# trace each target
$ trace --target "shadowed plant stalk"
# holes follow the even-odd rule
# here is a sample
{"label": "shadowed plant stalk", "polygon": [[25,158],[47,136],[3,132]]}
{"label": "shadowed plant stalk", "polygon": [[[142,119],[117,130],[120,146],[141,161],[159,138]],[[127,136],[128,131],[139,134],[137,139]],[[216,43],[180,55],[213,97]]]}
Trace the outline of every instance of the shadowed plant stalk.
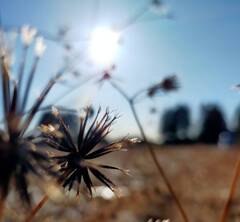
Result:
{"label": "shadowed plant stalk", "polygon": [[238,178],[240,175],[240,159],[239,159],[236,164],[236,166],[233,178],[231,184],[229,193],[228,198],[226,202],[220,219],[219,222],[226,222],[228,217],[231,206],[237,186]]}
{"label": "shadowed plant stalk", "polygon": [[3,217],[5,205],[5,199],[1,198],[0,201],[0,220],[1,222]]}
{"label": "shadowed plant stalk", "polygon": [[[143,139],[146,143],[152,159],[157,168],[158,171],[163,180],[166,185],[176,204],[178,208],[184,222],[189,222],[187,215],[180,201],[171,184],[167,177],[167,176],[162,166],[158,160],[153,147],[152,146],[149,142],[147,138],[146,134],[143,127],[141,123],[135,107],[135,99],[138,97],[136,96],[140,93],[136,93],[133,97],[128,96],[115,82],[111,81],[109,81],[109,82],[113,88],[119,92],[125,99],[127,101],[140,132]],[[140,91],[140,92],[141,93],[143,90]]]}
{"label": "shadowed plant stalk", "polygon": [[44,195],[37,205],[32,209],[30,213],[25,220],[25,222],[32,222],[35,217],[37,213],[44,205],[48,200],[49,199],[47,195]]}

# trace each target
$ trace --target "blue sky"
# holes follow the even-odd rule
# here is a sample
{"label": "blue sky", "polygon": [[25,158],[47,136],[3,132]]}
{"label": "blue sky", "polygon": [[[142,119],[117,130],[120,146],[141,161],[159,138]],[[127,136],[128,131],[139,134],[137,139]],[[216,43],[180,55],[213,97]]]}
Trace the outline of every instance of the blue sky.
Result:
{"label": "blue sky", "polygon": [[[115,62],[117,66],[114,76],[121,79],[120,83],[130,94],[141,88],[160,80],[167,74],[176,73],[180,80],[182,87],[179,92],[140,104],[139,109],[142,120],[149,128],[148,133],[152,138],[156,137],[156,132],[158,127],[156,123],[159,119],[159,115],[149,116],[149,107],[156,106],[160,110],[182,103],[190,104],[192,111],[192,115],[194,119],[198,118],[200,105],[206,103],[215,102],[221,105],[229,119],[232,120],[235,109],[239,103],[239,94],[231,90],[231,86],[240,82],[240,27],[240,0],[204,0],[200,1],[190,0],[168,0],[164,1],[171,9],[175,16],[175,20],[155,20],[151,22],[143,22],[148,19],[155,18],[151,13],[146,13],[138,22],[123,33],[123,41],[119,49]],[[24,24],[29,24],[52,33],[58,28],[64,25],[70,26],[71,30],[69,38],[75,40],[81,39],[96,26],[109,26],[122,24],[132,15],[146,4],[147,0],[100,0],[100,9],[96,11],[96,0],[21,0],[1,0],[0,7],[4,24],[20,26]],[[100,105],[107,106],[119,112],[122,116],[115,126],[121,134],[136,132],[136,128],[126,104],[117,93],[106,84],[101,88],[90,83],[73,95],[68,97],[62,102],[72,108],[81,106],[82,104],[90,101],[96,106]],[[45,56],[41,62],[35,84],[36,90],[41,84],[43,79],[45,79],[60,66],[60,50],[50,42]],[[61,91],[57,89],[50,96],[49,101]]]}

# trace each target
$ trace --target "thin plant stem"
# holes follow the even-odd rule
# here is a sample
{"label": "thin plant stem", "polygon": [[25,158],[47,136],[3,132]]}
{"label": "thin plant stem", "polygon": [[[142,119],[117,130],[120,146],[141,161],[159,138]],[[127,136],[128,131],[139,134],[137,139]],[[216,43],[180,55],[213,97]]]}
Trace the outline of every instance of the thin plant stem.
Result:
{"label": "thin plant stem", "polygon": [[139,19],[148,11],[149,7],[148,3],[146,4],[141,8],[137,10],[139,11],[134,12],[136,13],[134,14],[126,20],[124,24],[123,24],[119,27],[117,28],[122,31],[124,30],[124,31],[136,23],[138,20]]}
{"label": "thin plant stem", "polygon": [[32,209],[30,213],[25,220],[25,222],[32,222],[34,218],[39,211],[41,209],[42,209],[43,206],[47,203],[48,199],[49,199],[47,195],[44,195],[37,205]]}
{"label": "thin plant stem", "polygon": [[180,201],[171,184],[167,177],[167,176],[162,166],[158,160],[155,152],[153,147],[152,146],[149,142],[147,138],[146,134],[143,127],[141,123],[135,107],[133,96],[132,98],[127,95],[119,86],[114,83],[115,82],[110,81],[110,83],[112,86],[114,88],[126,99],[130,107],[132,113],[136,122],[140,132],[143,139],[146,143],[152,159],[157,168],[158,171],[162,178],[163,178],[164,182],[166,185],[176,204],[182,217],[184,222],[189,222],[187,215]]}
{"label": "thin plant stem", "polygon": [[5,207],[5,199],[4,198],[0,198],[0,221],[2,221]]}
{"label": "thin plant stem", "polygon": [[236,166],[233,178],[231,184],[229,193],[228,198],[226,202],[220,219],[219,222],[226,222],[228,217],[228,216],[231,206],[237,186],[238,178],[240,175],[240,159],[239,159],[236,164]]}
{"label": "thin plant stem", "polygon": [[36,57],[34,62],[32,66],[32,68],[29,75],[26,86],[23,98],[23,102],[21,107],[21,111],[24,112],[25,108],[25,107],[27,104],[29,97],[30,91],[32,84],[35,72],[36,72],[37,66],[39,61],[39,57]]}
{"label": "thin plant stem", "polygon": [[23,51],[22,59],[20,65],[18,72],[18,77],[19,93],[19,97],[21,93],[21,91],[23,78],[25,67],[26,60],[28,51],[28,46],[24,46]]}

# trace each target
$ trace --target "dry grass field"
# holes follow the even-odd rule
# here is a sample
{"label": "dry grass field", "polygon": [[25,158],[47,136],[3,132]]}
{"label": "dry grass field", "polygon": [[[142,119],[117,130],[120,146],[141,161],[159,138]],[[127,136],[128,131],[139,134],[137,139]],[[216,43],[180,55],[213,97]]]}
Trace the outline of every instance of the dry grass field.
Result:
{"label": "dry grass field", "polygon": [[[117,185],[117,196],[113,196],[105,189],[97,188],[97,197],[91,200],[89,198],[81,196],[77,199],[69,195],[59,201],[49,201],[39,213],[35,220],[41,222],[49,222],[53,221],[66,222],[96,222],[100,221],[109,222],[142,222],[146,221],[150,218],[170,219],[172,221],[181,221],[181,217],[176,209],[175,204],[162,181],[158,176],[155,166],[151,161],[148,152],[145,148],[137,147],[139,148],[129,148],[128,152],[115,153],[109,156],[104,162],[114,163],[117,165],[130,170],[130,176],[123,175],[118,173],[111,176]],[[168,176],[181,200],[192,222],[207,222],[218,221],[225,201],[227,197],[229,185],[233,174],[233,170],[237,159],[240,154],[238,148],[234,147],[228,150],[221,150],[214,147],[197,145],[193,147],[179,147],[155,148],[159,159],[167,172]],[[9,203],[6,212],[5,221],[20,221],[23,217],[21,208],[13,207],[17,203]],[[230,214],[229,221],[235,222],[240,221],[240,189],[234,201]],[[35,195],[35,200],[41,199],[41,195],[38,191],[39,195]]]}

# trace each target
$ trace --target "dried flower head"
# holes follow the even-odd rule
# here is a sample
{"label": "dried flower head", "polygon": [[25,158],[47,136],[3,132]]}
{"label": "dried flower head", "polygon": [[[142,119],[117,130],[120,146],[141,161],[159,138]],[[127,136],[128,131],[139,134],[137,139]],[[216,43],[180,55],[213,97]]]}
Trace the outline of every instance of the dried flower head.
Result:
{"label": "dried flower head", "polygon": [[69,33],[70,29],[68,26],[65,26],[61,27],[58,31],[57,35],[59,39],[64,39],[67,35]]}
{"label": "dried flower head", "polygon": [[233,86],[232,85],[231,89],[238,92],[240,91],[240,84],[237,84]]}
{"label": "dried flower head", "polygon": [[41,57],[44,53],[46,49],[46,45],[45,45],[43,37],[39,37],[36,39],[35,52],[35,53],[37,57]]}
{"label": "dried flower head", "polygon": [[[0,29],[0,57],[4,58],[4,61],[7,67],[10,67],[14,62],[14,58],[12,52],[13,51],[12,48],[13,42],[9,41],[6,41],[5,37],[5,33]],[[13,41],[15,40],[13,39],[12,39]]]}
{"label": "dried flower head", "polygon": [[169,76],[163,79],[161,82],[154,85],[149,88],[148,87],[147,93],[149,97],[153,97],[154,96],[159,92],[169,92],[177,90],[179,87],[179,85],[178,80],[176,75],[171,75],[173,76]]}
{"label": "dried flower head", "polygon": [[29,121],[32,117],[33,113],[28,115],[26,120],[23,120],[23,115],[20,114],[18,108],[18,93],[19,93],[17,84],[15,83],[13,86],[13,90],[11,93],[10,80],[8,70],[3,58],[1,58],[1,66],[2,88],[4,115],[5,116],[4,123],[5,126],[3,131],[1,131],[0,136],[0,194],[3,199],[7,196],[9,191],[9,187],[13,180],[15,181],[16,187],[22,199],[28,203],[30,203],[30,196],[28,192],[28,187],[27,176],[30,172],[36,175],[41,175],[41,170],[47,170],[46,162],[48,162],[48,158],[42,153],[37,151],[33,142],[29,139],[23,137],[25,131],[30,122]]}
{"label": "dried flower head", "polygon": [[169,7],[161,0],[152,0],[150,7],[150,10],[154,13],[161,16],[168,16],[170,13]]}
{"label": "dried flower head", "polygon": [[[1,198],[6,199],[13,181],[17,190],[24,202],[30,204],[31,199],[28,190],[28,182],[27,177],[29,173],[42,177],[47,173],[53,175],[53,171],[49,170],[48,166],[49,160],[48,156],[38,150],[34,142],[34,138],[26,137],[25,135],[33,119],[46,97],[58,78],[62,73],[57,74],[57,76],[51,79],[44,88],[39,97],[30,107],[30,111],[26,112],[27,99],[29,98],[31,84],[33,80],[36,66],[33,68],[27,79],[27,84],[23,85],[19,79],[15,80],[11,79],[9,66],[6,63],[5,55],[1,55],[0,60],[0,68],[1,88],[3,115],[3,127],[0,133],[0,194]],[[26,26],[23,31],[27,45],[30,41],[31,36],[34,36],[35,31],[29,30]],[[30,32],[28,37],[26,33],[27,30]]]}
{"label": "dried flower head", "polygon": [[161,8],[164,4],[162,0],[152,0],[150,6],[151,9],[157,8]]}
{"label": "dried flower head", "polygon": [[32,42],[34,38],[37,33],[37,30],[36,29],[31,27],[27,25],[24,25],[21,30],[21,35],[22,41],[25,46],[29,46]]}
{"label": "dried flower head", "polygon": [[80,186],[82,179],[92,196],[92,191],[93,183],[90,177],[90,173],[106,186],[112,190],[114,186],[113,182],[104,175],[100,170],[103,169],[122,170],[114,166],[96,164],[90,160],[92,160],[112,152],[121,150],[122,146],[121,142],[108,144],[104,144],[103,141],[110,131],[110,127],[117,117],[111,118],[109,111],[107,110],[101,118],[99,118],[100,112],[100,108],[98,111],[94,119],[90,125],[89,122],[89,109],[87,109],[85,117],[80,119],[80,126],[77,141],[75,141],[68,128],[60,115],[56,115],[62,128],[64,136],[61,143],[55,135],[56,134],[43,132],[46,144],[55,149],[64,152],[65,154],[53,157],[53,158],[59,166],[60,177],[59,181],[62,186],[70,190],[75,187],[78,195],[79,193]]}
{"label": "dried flower head", "polygon": [[39,177],[43,177],[44,174],[42,172],[48,171],[48,157],[43,153],[37,151],[35,144],[30,140],[25,138],[17,137],[13,134],[18,134],[19,132],[11,128],[11,133],[1,133],[0,136],[0,169],[0,194],[2,199],[5,199],[9,193],[10,187],[14,181],[16,189],[24,203],[31,204],[31,197],[28,191],[28,174],[32,174]]}
{"label": "dried flower head", "polygon": [[113,73],[116,69],[116,65],[112,64],[114,65],[112,65],[107,69],[103,70],[102,76],[101,77],[97,82],[101,84],[102,83],[106,81],[111,80],[113,77]]}
{"label": "dried flower head", "polygon": [[94,115],[95,111],[93,107],[94,106],[89,105],[91,106],[88,106],[84,108],[83,107],[84,112],[88,112],[89,114],[89,118],[92,118]]}

